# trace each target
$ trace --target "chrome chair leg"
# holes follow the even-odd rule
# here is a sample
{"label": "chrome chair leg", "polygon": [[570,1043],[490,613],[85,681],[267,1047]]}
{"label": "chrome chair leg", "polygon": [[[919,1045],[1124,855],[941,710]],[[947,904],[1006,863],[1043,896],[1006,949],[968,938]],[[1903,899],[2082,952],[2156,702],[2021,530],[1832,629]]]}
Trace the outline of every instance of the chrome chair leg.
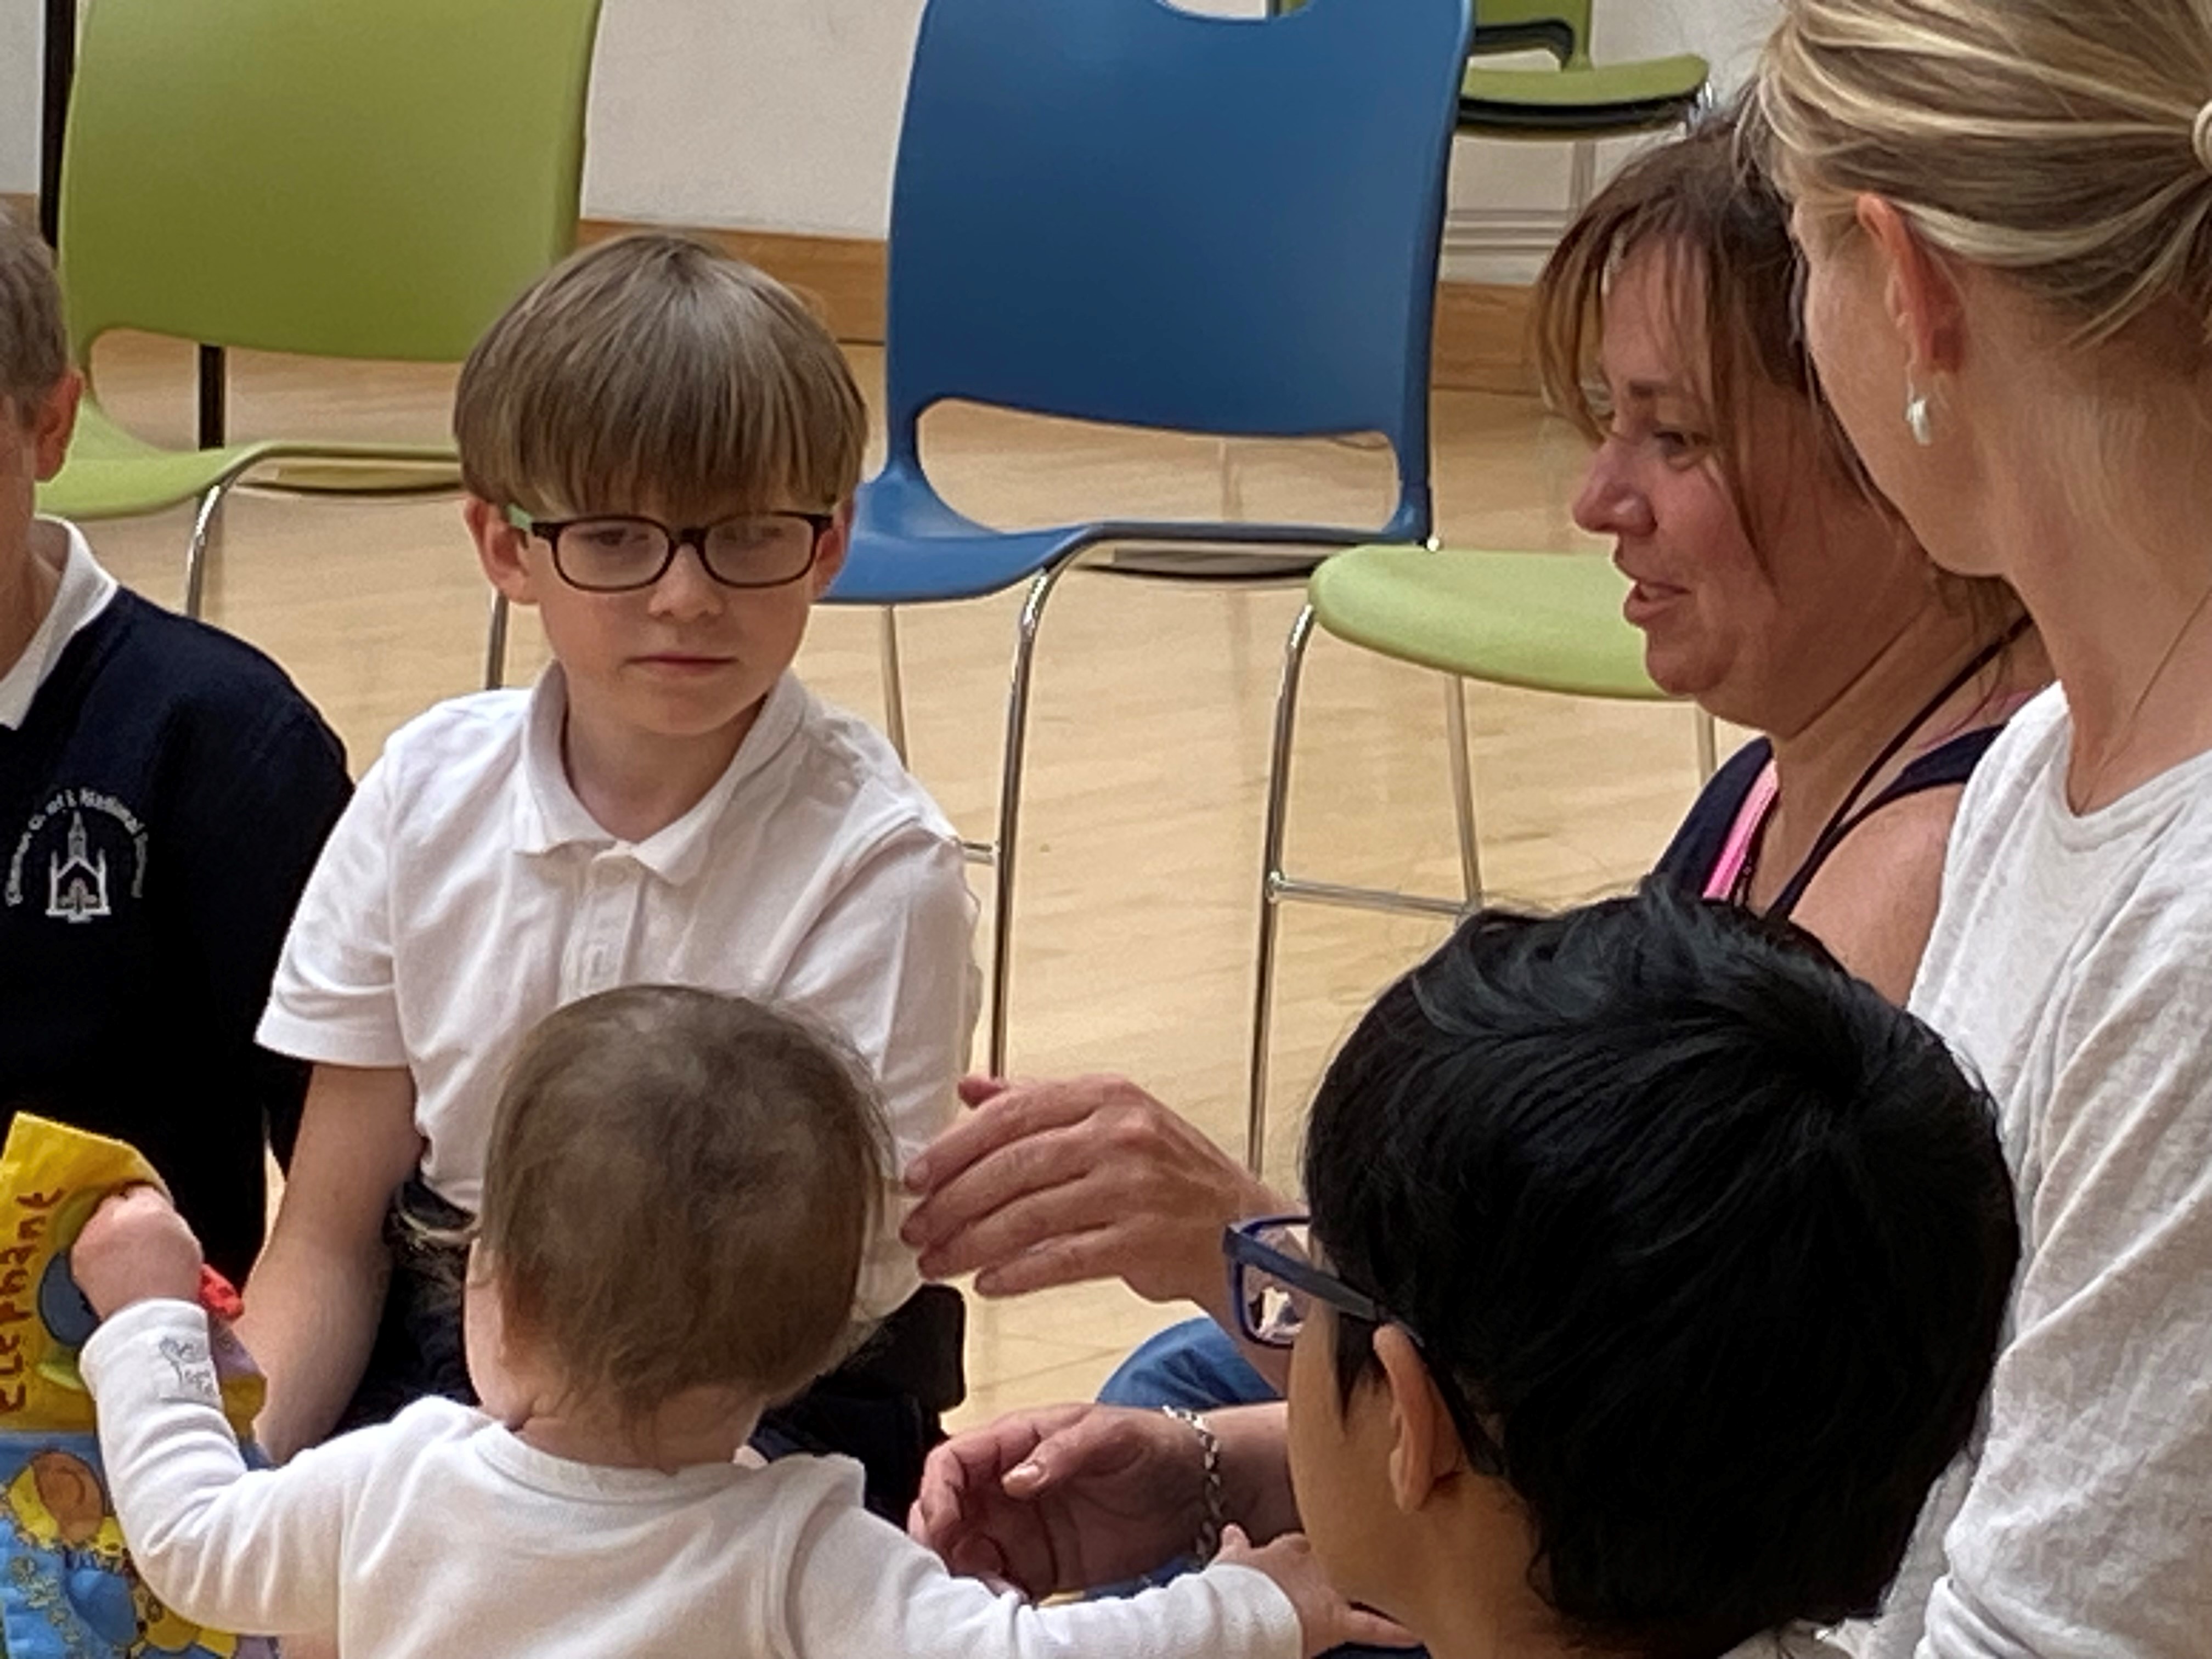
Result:
{"label": "chrome chair leg", "polygon": [[188,543],[184,576],[183,615],[198,620],[203,615],[209,544],[220,510],[235,479],[225,479],[210,487],[202,497]]}
{"label": "chrome chair leg", "polygon": [[1450,776],[1465,900],[1469,908],[1480,906],[1484,899],[1464,696],[1465,682],[1460,676],[1445,676],[1446,723]]}
{"label": "chrome chair leg", "polygon": [[1711,714],[1700,706],[1693,709],[1697,757],[1700,785],[1710,781],[1717,769],[1717,738],[1715,719]]}
{"label": "chrome chair leg", "polygon": [[1220,522],[1237,523],[1244,518],[1241,479],[1237,472],[1237,459],[1231,440],[1225,437],[1217,440],[1220,487]]}
{"label": "chrome chair leg", "polygon": [[1045,605],[1060,576],[1081,559],[1079,553],[1038,573],[1031,580],[1019,617],[1006,714],[997,825],[993,856],[994,899],[989,976],[991,1013],[988,1033],[987,1068],[992,1076],[1004,1076],[1008,1047],[1008,1010],[1017,853],[1028,717],[1036,636]]}
{"label": "chrome chair leg", "polygon": [[1261,864],[1254,1012],[1248,1073],[1247,1168],[1257,1176],[1264,1161],[1272,1009],[1282,891],[1288,791],[1297,697],[1304,661],[1315,623],[1315,609],[1309,604],[1302,608],[1288,635],[1278,695],[1269,766]]}
{"label": "chrome chair leg", "polygon": [[504,687],[509,622],[509,605],[505,595],[495,591],[492,595],[488,622],[484,677],[484,690],[497,690]]}
{"label": "chrome chair leg", "polygon": [[880,670],[884,704],[885,733],[902,766],[909,765],[909,759],[896,608],[887,605],[880,611]]}

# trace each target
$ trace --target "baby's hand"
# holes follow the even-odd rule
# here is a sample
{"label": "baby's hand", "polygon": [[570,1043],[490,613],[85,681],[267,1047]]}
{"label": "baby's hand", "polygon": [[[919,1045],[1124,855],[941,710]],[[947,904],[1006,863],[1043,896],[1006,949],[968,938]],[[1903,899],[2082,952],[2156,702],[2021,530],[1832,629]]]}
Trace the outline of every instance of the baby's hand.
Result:
{"label": "baby's hand", "polygon": [[1352,1606],[1328,1583],[1304,1534],[1285,1534],[1263,1547],[1253,1547],[1241,1528],[1225,1527],[1216,1561],[1249,1566],[1266,1573],[1291,1601],[1300,1620],[1305,1659],[1346,1644],[1413,1648],[1419,1639],[1390,1620]]}
{"label": "baby's hand", "polygon": [[69,1254],[70,1273],[96,1313],[104,1319],[134,1302],[159,1297],[195,1302],[198,1294],[203,1259],[199,1243],[188,1224],[156,1188],[141,1184],[107,1197],[88,1222]]}

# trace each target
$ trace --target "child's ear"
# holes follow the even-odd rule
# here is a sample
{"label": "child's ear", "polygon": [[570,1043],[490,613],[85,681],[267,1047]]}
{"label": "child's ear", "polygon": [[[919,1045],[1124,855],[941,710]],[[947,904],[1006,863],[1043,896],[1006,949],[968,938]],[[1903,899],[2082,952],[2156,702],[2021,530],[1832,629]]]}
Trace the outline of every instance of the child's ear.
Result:
{"label": "child's ear", "polygon": [[1407,1333],[1398,1327],[1385,1324],[1376,1332],[1373,1347],[1383,1370],[1392,1421],[1389,1473],[1394,1501],[1401,1510],[1410,1513],[1423,1507],[1439,1484],[1465,1466],[1455,1429],[1419,1352]]}
{"label": "child's ear", "polygon": [[812,597],[818,601],[828,591],[843,568],[849,544],[853,504],[849,499],[839,507],[830,527],[823,532],[817,545],[816,562],[811,574]]}
{"label": "child's ear", "polygon": [[61,379],[33,410],[32,422],[35,434],[35,477],[40,483],[51,481],[60,471],[66,457],[74,431],[84,383],[80,373],[71,368]]}
{"label": "child's ear", "polygon": [[462,515],[478,553],[481,566],[494,587],[513,603],[525,605],[536,603],[535,582],[525,554],[530,534],[511,523],[502,508],[471,495],[465,498]]}

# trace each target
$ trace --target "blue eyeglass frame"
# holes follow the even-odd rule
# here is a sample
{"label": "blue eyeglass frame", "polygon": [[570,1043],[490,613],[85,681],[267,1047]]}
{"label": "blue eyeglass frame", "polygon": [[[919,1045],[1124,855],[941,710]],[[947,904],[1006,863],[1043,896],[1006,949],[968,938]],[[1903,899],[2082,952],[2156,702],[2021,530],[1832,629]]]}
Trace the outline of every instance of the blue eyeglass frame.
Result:
{"label": "blue eyeglass frame", "polygon": [[1374,1324],[1395,1322],[1376,1302],[1323,1270],[1262,1243],[1257,1235],[1277,1227],[1310,1225],[1310,1217],[1304,1212],[1255,1218],[1224,1228],[1222,1244],[1228,1271],[1230,1299],[1236,1311],[1241,1337],[1257,1346],[1287,1348],[1292,1344],[1264,1336],[1253,1327],[1249,1301],[1243,1292],[1245,1270],[1257,1268],[1345,1313]]}
{"label": "blue eyeglass frame", "polygon": [[1419,1353],[1457,1433],[1471,1468],[1488,1477],[1504,1471],[1503,1449],[1482,1425],[1455,1380],[1431,1358],[1428,1346],[1418,1333],[1374,1299],[1324,1270],[1260,1242],[1259,1234],[1274,1227],[1310,1225],[1310,1213],[1297,1212],[1255,1218],[1224,1227],[1221,1246],[1227,1262],[1229,1295],[1242,1339],[1255,1346],[1283,1351],[1295,1344],[1262,1336],[1253,1328],[1250,1303],[1243,1293],[1243,1278],[1248,1268],[1263,1271],[1342,1313],[1375,1327],[1391,1325],[1401,1330]]}

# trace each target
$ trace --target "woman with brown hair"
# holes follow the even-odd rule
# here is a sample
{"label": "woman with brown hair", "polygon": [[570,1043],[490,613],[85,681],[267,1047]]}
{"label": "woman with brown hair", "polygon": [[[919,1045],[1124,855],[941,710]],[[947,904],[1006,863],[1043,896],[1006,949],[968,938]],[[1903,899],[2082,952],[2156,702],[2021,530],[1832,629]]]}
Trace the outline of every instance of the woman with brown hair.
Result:
{"label": "woman with brown hair", "polygon": [[[1549,398],[1595,447],[1575,514],[1584,529],[1612,538],[1654,679],[1724,718],[1766,733],[1725,765],[1692,808],[1656,872],[1670,884],[1795,919],[1893,1001],[1909,991],[1936,908],[1947,840],[1962,786],[2008,714],[2048,679],[2048,667],[2006,584],[1943,576],[1869,483],[1821,402],[1796,329],[1798,269],[1784,202],[1745,155],[1731,117],[1647,152],[1620,173],[1569,231],[1536,289],[1538,357]],[[1119,1276],[1149,1300],[1195,1302],[1221,1328],[1176,1328],[1139,1348],[1103,1398],[1191,1406],[1258,1394],[1265,1386],[1234,1351],[1218,1245],[1224,1224],[1290,1207],[1170,1109],[1126,1079],[1094,1078],[1011,1085],[972,1079],[963,1091],[977,1109],[917,1159],[908,1178],[923,1199],[904,1229],[927,1274],[975,1273],[982,1294],[1006,1295],[1089,1279]]]}
{"label": "woman with brown hair", "polygon": [[1735,757],[1696,804],[1657,869],[1662,878],[1805,925],[1861,976],[1900,1002],[1910,987],[1935,909],[1944,845],[1960,788],[2008,714],[2049,678],[2016,599],[2001,580],[1951,577],[1938,570],[1867,477],[1822,404],[1796,328],[1796,264],[1785,204],[1742,153],[1735,120],[1715,122],[1632,163],[1566,233],[1536,289],[1538,363],[1548,401],[1580,427],[1596,450],[1575,514],[1583,529],[1613,538],[1615,562],[1634,583],[1625,610],[1646,637],[1647,669],[1662,687],[1764,735]]}

